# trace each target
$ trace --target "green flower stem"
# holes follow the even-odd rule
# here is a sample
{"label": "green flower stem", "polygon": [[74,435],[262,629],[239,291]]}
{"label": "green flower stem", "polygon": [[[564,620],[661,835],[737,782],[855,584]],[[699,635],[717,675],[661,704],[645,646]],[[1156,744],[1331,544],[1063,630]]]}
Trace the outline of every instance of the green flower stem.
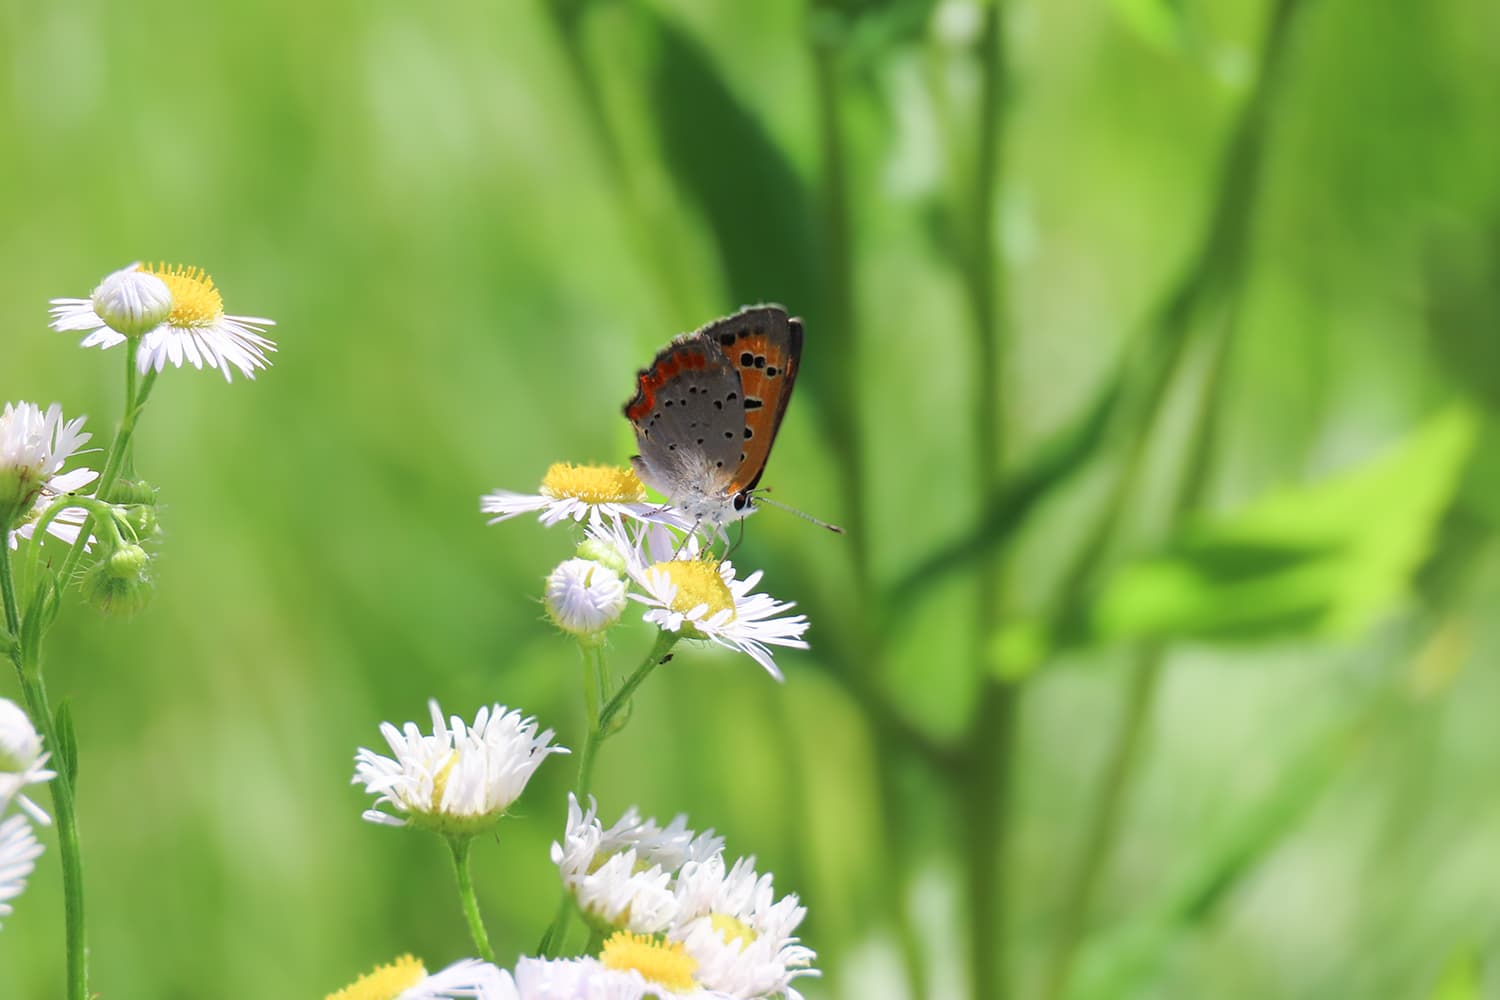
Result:
{"label": "green flower stem", "polygon": [[659,631],[652,649],[643,661],[605,705],[596,718],[591,720],[589,732],[580,757],[579,777],[576,792],[580,802],[589,795],[592,783],[593,768],[600,746],[612,734],[610,728],[612,721],[629,703],[635,691],[658,664],[662,663],[680,637],[680,633],[663,630]]}
{"label": "green flower stem", "polygon": [[488,962],[494,963],[494,954],[482,919],[472,881],[469,864],[471,837],[459,835],[447,837],[449,845],[461,902],[472,939],[480,958]]}
{"label": "green flower stem", "polygon": [[64,759],[65,748],[60,744],[40,671],[38,645],[31,636],[21,637],[21,621],[14,588],[10,549],[0,537],[0,585],[7,628],[18,641],[11,653],[17,668],[24,699],[33,721],[41,730],[45,746],[53,756],[57,774],[49,784],[53,800],[64,886],[66,954],[66,1000],[87,1000],[87,960],[81,851],[75,812],[72,773],[76,768],[76,761]]}
{"label": "green flower stem", "polygon": [[[589,730],[580,755],[578,779],[574,795],[581,802],[588,797],[592,786],[593,770],[598,752],[604,741],[620,730],[611,726],[629,705],[633,694],[656,667],[667,659],[672,648],[681,637],[680,633],[660,629],[650,652],[636,669],[596,715],[593,711],[598,702],[594,694],[596,680],[602,683],[606,676],[602,651],[598,651],[593,671],[589,669],[587,651],[584,679],[585,699],[589,714]],[[574,908],[571,896],[565,889],[553,920],[539,943],[538,952],[543,957],[555,957],[559,952],[568,930]]]}
{"label": "green flower stem", "polygon": [[[103,471],[96,485],[94,496],[106,501],[110,491],[123,468],[130,464],[128,457],[136,423],[155,384],[157,373],[153,367],[137,383],[136,372],[136,355],[139,345],[139,341],[132,341],[130,350],[126,351],[126,388],[124,410]],[[77,541],[64,560],[58,577],[65,582],[71,580],[84,553],[84,545],[90,536],[94,521],[92,516],[82,527]]]}

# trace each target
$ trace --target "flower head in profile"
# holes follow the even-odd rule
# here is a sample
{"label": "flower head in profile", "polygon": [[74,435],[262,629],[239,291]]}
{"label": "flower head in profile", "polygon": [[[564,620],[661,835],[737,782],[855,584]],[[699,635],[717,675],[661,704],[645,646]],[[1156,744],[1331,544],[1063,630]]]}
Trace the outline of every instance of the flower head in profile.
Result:
{"label": "flower head in profile", "polygon": [[678,815],[664,828],[631,807],[617,823],[605,830],[597,817],[597,805],[592,799],[586,813],[570,792],[567,825],[563,841],[553,843],[551,854],[566,888],[590,920],[602,926],[646,933],[660,932],[671,926],[679,906],[671,885],[679,869],[690,861],[705,860],[722,852],[723,841],[710,830],[698,833],[688,828],[686,815]]}
{"label": "flower head in profile", "polygon": [[455,715],[445,722],[437,701],[429,702],[433,731],[426,736],[410,721],[400,730],[388,722],[379,727],[394,757],[387,757],[365,748],[358,750],[352,783],[364,785],[367,791],[378,796],[375,806],[390,805],[395,814],[373,809],[364,812],[365,820],[386,825],[419,825],[450,835],[474,835],[493,827],[520,795],[537,767],[549,754],[569,752],[566,748],[551,744],[553,730],[538,733],[538,722],[498,704],[480,709],[472,725]]}
{"label": "flower head in profile", "polygon": [[29,785],[43,783],[55,777],[55,772],[45,768],[49,755],[43,751],[42,740],[25,712],[16,703],[0,697],[0,814],[13,801],[43,826],[51,822],[48,814],[22,792]]}
{"label": "flower head in profile", "polygon": [[0,415],[0,526],[13,527],[18,518],[33,514],[35,505],[78,488],[95,478],[95,474],[86,470],[77,470],[64,476],[59,475],[60,470],[90,438],[90,434],[81,430],[85,418],[64,421],[60,405],[54,402],[44,412],[36,403],[6,403]]}
{"label": "flower head in profile", "polygon": [[776,899],[771,874],[757,874],[753,857],[740,859],[727,869],[722,855],[685,865],[674,886],[679,909],[669,939],[679,942],[695,963],[697,980],[709,989],[735,996],[798,995],[791,983],[795,978],[819,974],[811,965],[816,953],[800,944],[794,932],[807,913],[794,894]]}
{"label": "flower head in profile", "polygon": [[37,840],[30,824],[25,816],[17,815],[0,822],[0,917],[8,917],[14,910],[9,901],[20,895],[24,891],[27,880],[34,869],[36,858],[44,851],[41,843]]}
{"label": "flower head in profile", "polygon": [[262,334],[275,322],[267,318],[226,315],[221,294],[208,274],[196,267],[162,264],[152,266],[136,264],[107,276],[89,299],[52,299],[51,328],[60,331],[88,331],[80,346],[108,348],[127,341],[138,342],[137,365],[139,372],[162,371],[168,362],[179,368],[184,362],[221,371],[227,380],[232,380],[231,367],[253,380],[255,371],[269,367],[267,353],[276,351],[275,343]]}
{"label": "flower head in profile", "polygon": [[606,465],[555,463],[547,471],[536,494],[524,494],[498,489],[481,497],[481,512],[497,515],[486,522],[492,525],[526,513],[537,512],[542,525],[551,526],[568,519],[581,523],[586,517],[592,526],[628,518],[643,522],[682,525],[681,515],[672,508],[649,501],[645,487],[631,468]]}
{"label": "flower head in profile", "polygon": [[787,614],[796,605],[753,592],[763,574],[758,570],[739,580],[731,563],[700,552],[696,537],[689,536],[684,544],[660,526],[647,528],[632,546],[621,532],[614,535],[617,544],[627,547],[629,572],[641,591],[630,596],[648,607],[643,619],[671,632],[680,632],[689,638],[706,639],[748,655],[778,680],[783,679],[768,647],[809,648],[802,637],[809,626],[806,616]]}
{"label": "flower head in profile", "polygon": [[517,1000],[517,993],[510,975],[492,964],[474,959],[461,960],[434,974],[428,974],[422,962],[408,954],[389,963],[378,967],[349,986],[328,995],[326,1000],[442,1000],[446,998],[476,998],[480,1000]]}

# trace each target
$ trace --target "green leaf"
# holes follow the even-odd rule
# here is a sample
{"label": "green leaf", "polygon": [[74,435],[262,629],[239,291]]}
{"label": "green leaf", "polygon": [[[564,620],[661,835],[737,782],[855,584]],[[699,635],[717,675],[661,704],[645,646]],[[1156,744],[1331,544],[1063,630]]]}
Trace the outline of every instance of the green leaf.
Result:
{"label": "green leaf", "polygon": [[1456,407],[1446,411],[1373,460],[1315,485],[1282,489],[1221,520],[1190,526],[1161,553],[1124,565],[1104,585],[1084,626],[1091,639],[1111,641],[1182,637],[1206,640],[1240,641],[1287,635],[1342,636],[1361,632],[1403,595],[1431,548],[1435,527],[1452,501],[1476,434],[1476,419],[1467,409]]}
{"label": "green leaf", "polygon": [[1481,1000],[1482,966],[1477,952],[1471,947],[1458,948],[1449,958],[1431,994],[1431,1000]]}
{"label": "green leaf", "polygon": [[1174,51],[1181,49],[1186,38],[1186,23],[1181,0],[1112,0],[1111,6],[1115,14],[1138,38],[1155,48]]}
{"label": "green leaf", "polygon": [[76,790],[77,785],[78,765],[76,732],[70,702],[64,700],[56,711],[55,724],[58,746],[53,749],[58,768],[65,776],[70,785]]}

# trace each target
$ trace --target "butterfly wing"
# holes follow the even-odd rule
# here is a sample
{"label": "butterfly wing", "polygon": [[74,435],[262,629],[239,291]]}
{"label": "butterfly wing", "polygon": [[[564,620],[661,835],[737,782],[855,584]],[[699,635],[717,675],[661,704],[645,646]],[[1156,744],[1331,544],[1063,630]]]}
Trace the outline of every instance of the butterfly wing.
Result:
{"label": "butterfly wing", "polygon": [[741,464],[746,411],[739,374],[724,353],[702,331],[677,338],[658,354],[650,367],[638,373],[636,394],[623,408],[635,431],[639,453],[632,462],[643,481],[677,504],[725,496],[725,488]]}
{"label": "butterfly wing", "polygon": [[800,362],[803,340],[801,319],[790,318],[781,306],[763,305],[745,309],[734,315],[708,325],[699,333],[711,339],[737,373],[742,387],[744,415],[743,431],[744,443],[727,490],[737,494],[754,488],[760,480],[791,395]]}

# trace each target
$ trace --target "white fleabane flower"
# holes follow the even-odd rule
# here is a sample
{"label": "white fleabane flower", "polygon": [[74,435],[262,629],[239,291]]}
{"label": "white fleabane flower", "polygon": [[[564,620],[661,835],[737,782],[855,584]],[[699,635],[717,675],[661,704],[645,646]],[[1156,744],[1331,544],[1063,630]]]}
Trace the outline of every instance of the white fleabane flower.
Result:
{"label": "white fleabane flower", "polygon": [[606,944],[606,954],[616,963],[612,968],[599,958],[589,957],[549,960],[522,957],[516,965],[514,980],[520,1000],[677,1000],[684,998],[703,1000],[717,995],[704,992],[693,985],[691,961],[678,946],[632,938],[630,944],[638,946],[626,950],[612,937],[613,951]]}
{"label": "white fleabane flower", "polygon": [[564,747],[551,745],[552,729],[538,734],[538,722],[498,704],[480,710],[471,726],[455,715],[446,723],[436,700],[429,702],[433,726],[432,735],[423,735],[415,723],[408,722],[402,730],[386,722],[379,727],[395,758],[362,748],[358,751],[352,783],[365,785],[367,791],[378,796],[376,806],[390,804],[399,816],[373,809],[363,813],[368,821],[401,827],[409,822],[448,834],[476,834],[494,826],[522,792],[534,771],[549,754],[570,752]]}
{"label": "white fleabane flower", "polygon": [[629,574],[642,592],[629,595],[649,608],[642,618],[667,631],[683,633],[687,638],[704,639],[747,654],[779,681],[784,679],[768,647],[810,648],[801,638],[810,625],[805,616],[786,614],[796,605],[778,601],[768,595],[751,593],[763,575],[757,570],[742,580],[736,579],[733,565],[702,553],[698,538],[690,534],[684,540],[661,525],[647,525],[633,536],[620,526],[591,527],[590,538],[613,546],[625,554]]}
{"label": "white fleabane flower", "polygon": [[42,740],[25,712],[15,702],[0,697],[0,814],[13,801],[38,822],[44,825],[51,823],[48,814],[21,792],[26,786],[43,783],[55,777],[55,772],[44,768],[49,755],[43,752]]}
{"label": "white fleabane flower", "polygon": [[[47,511],[65,495],[74,493],[98,478],[99,472],[86,468],[79,468],[53,477],[47,482],[31,508],[25,515],[22,524],[9,532],[8,543],[11,549],[17,549],[21,539],[31,539],[41,515]],[[69,545],[75,544],[83,524],[88,520],[88,510],[76,507],[65,507],[47,522],[46,532]]]}
{"label": "white fleabane flower", "polygon": [[597,805],[591,798],[588,812],[582,810],[576,797],[570,793],[567,825],[564,840],[552,845],[551,856],[567,889],[590,919],[603,925],[645,933],[661,932],[673,924],[679,906],[671,884],[678,870],[691,861],[705,860],[722,852],[723,841],[709,830],[700,834],[688,828],[686,815],[678,815],[664,829],[653,819],[644,819],[633,806],[607,831],[597,818]]}
{"label": "white fleabane flower", "polygon": [[368,973],[349,986],[328,995],[327,1000],[448,1000],[452,998],[474,998],[478,1000],[517,1000],[517,994],[510,974],[489,963],[473,959],[461,960],[436,973],[428,975],[422,962],[409,955],[405,955]]}
{"label": "white fleabane flower", "polygon": [[[221,294],[210,276],[197,267],[138,264],[107,277],[91,299],[52,299],[52,328],[61,331],[89,331],[80,346],[108,348],[138,337],[137,366],[141,374],[153,369],[160,373],[168,362],[179,368],[185,361],[200,369],[206,366],[220,371],[230,381],[232,366],[253,380],[255,371],[270,366],[266,354],[277,350],[274,342],[263,336],[266,327],[275,325],[273,320],[259,317],[231,316],[225,313]],[[153,278],[169,292],[170,306],[165,316],[149,327],[145,321],[155,317],[155,286],[144,279],[127,277],[130,271]]]}
{"label": "white fleabane flower", "polygon": [[[85,417],[64,422],[60,405],[54,402],[44,412],[36,403],[6,403],[0,415],[0,524],[11,525],[21,514],[28,513],[65,464],[92,436],[81,430]],[[52,489],[53,493],[67,491]]]}
{"label": "white fleabane flower", "polygon": [[644,486],[631,468],[603,465],[577,465],[570,463],[556,463],[548,468],[537,494],[525,494],[498,489],[481,497],[481,512],[497,515],[486,523],[495,524],[525,513],[538,512],[542,525],[551,526],[568,519],[596,526],[628,518],[643,522],[681,525],[682,517],[675,509],[649,501]]}
{"label": "white fleabane flower", "polygon": [[667,937],[681,942],[687,954],[694,958],[696,979],[706,988],[738,997],[782,995],[794,1000],[800,996],[791,984],[795,978],[820,974],[809,966],[816,953],[800,944],[794,932],[807,913],[794,894],[776,900],[771,875],[756,873],[754,857],[742,858],[726,871],[722,855],[685,865],[674,885],[679,914]]}
{"label": "white fleabane flower", "polygon": [[28,878],[34,869],[36,858],[42,853],[43,849],[25,816],[17,815],[0,822],[0,917],[9,917],[14,910],[9,901],[23,893]]}
{"label": "white fleabane flower", "polygon": [[581,639],[596,638],[618,621],[627,603],[625,584],[615,570],[591,559],[573,558],[562,563],[547,577],[544,593],[544,605],[552,621],[561,629]]}

